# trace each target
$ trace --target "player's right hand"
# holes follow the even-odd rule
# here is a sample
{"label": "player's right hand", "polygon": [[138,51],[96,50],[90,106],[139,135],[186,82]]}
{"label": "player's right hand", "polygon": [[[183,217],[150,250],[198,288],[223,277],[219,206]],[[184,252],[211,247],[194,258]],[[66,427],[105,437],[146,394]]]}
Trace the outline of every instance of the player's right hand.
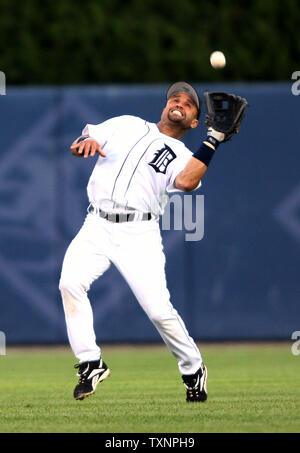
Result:
{"label": "player's right hand", "polygon": [[78,142],[79,139],[76,139],[72,144],[70,148],[72,152],[72,155],[79,157],[87,158],[88,157],[92,157],[97,153],[99,153],[102,157],[106,157],[106,155],[103,151],[99,143],[95,140],[91,138],[87,138],[82,141]]}

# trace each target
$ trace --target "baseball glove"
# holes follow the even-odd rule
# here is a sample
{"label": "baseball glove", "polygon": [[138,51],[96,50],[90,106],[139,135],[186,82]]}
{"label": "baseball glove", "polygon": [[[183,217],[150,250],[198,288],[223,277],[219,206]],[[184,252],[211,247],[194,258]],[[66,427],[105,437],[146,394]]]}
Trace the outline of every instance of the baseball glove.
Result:
{"label": "baseball glove", "polygon": [[211,127],[215,130],[225,134],[224,142],[230,140],[234,134],[239,132],[240,126],[245,113],[245,110],[248,104],[246,99],[236,95],[219,92],[205,92],[204,94],[206,106],[206,116],[205,123],[207,127]]}

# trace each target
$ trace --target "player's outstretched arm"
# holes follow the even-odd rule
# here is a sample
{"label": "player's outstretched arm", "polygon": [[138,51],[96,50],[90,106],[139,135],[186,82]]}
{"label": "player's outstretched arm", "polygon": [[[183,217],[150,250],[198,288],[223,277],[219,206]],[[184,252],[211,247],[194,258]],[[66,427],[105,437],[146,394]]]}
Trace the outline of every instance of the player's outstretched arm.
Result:
{"label": "player's outstretched arm", "polygon": [[220,142],[230,140],[234,134],[238,133],[248,104],[247,100],[238,96],[221,92],[214,92],[210,93],[206,92],[205,94],[206,112],[206,118],[205,123],[207,127],[207,137],[199,148],[194,154],[184,169],[176,178],[174,183],[175,187],[185,191],[190,191],[196,188],[204,175],[211,160]]}
{"label": "player's outstretched arm", "polygon": [[192,156],[190,160],[187,164],[183,171],[179,173],[174,182],[174,186],[179,189],[183,191],[192,191],[198,186],[208,167],[201,161],[193,157]]}
{"label": "player's outstretched arm", "polygon": [[102,157],[106,157],[106,155],[103,151],[99,143],[94,139],[90,138],[87,136],[80,136],[73,142],[70,148],[72,152],[72,155],[79,157],[87,158],[88,157],[92,157],[97,153],[101,155]]}
{"label": "player's outstretched arm", "polygon": [[224,140],[224,134],[209,128],[208,131],[208,135],[200,147],[199,150],[195,152],[181,173],[179,173],[174,182],[174,186],[179,189],[185,191],[191,191],[195,189],[199,184],[205,173],[219,143]]}

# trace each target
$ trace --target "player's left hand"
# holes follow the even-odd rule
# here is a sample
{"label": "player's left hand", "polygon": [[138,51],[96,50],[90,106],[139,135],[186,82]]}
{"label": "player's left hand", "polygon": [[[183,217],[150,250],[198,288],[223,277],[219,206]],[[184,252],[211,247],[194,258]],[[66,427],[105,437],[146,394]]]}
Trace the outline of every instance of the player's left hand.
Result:
{"label": "player's left hand", "polygon": [[[247,99],[235,95],[222,92],[205,92],[204,94],[206,106],[206,114],[205,123],[208,128],[208,132],[212,130],[223,134],[223,142],[230,140],[234,134],[238,133],[240,129],[241,123],[245,114],[245,110],[248,105]],[[220,141],[216,136],[215,138]],[[208,135],[214,135],[208,133]]]}
{"label": "player's left hand", "polygon": [[214,138],[220,142],[222,142],[224,140],[225,136],[225,134],[221,132],[219,132],[215,130],[211,127],[210,126],[207,130],[207,134],[208,138],[210,136]]}
{"label": "player's left hand", "polygon": [[79,142],[79,139],[75,140],[71,146],[70,148],[72,152],[72,155],[85,158],[95,156],[96,153],[99,153],[102,157],[106,157],[106,155],[103,151],[99,143],[95,140],[91,138],[85,138],[85,139]]}

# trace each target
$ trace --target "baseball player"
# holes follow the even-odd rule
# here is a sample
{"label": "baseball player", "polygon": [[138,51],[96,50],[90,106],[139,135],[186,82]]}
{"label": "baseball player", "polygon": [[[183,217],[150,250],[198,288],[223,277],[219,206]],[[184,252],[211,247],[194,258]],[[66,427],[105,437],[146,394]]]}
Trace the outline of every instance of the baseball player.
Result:
{"label": "baseball player", "polygon": [[121,116],[112,118],[97,125],[86,124],[80,137],[73,142],[71,149],[74,155],[86,158],[99,155],[87,186],[89,204],[84,224],[69,246],[64,259],[59,287],[62,297],[69,342],[79,363],[75,366],[79,380],[74,391],[74,399],[81,400],[94,393],[98,383],[107,378],[111,372],[103,359],[95,338],[92,310],[88,295],[91,284],[102,275],[113,263],[128,283],[141,306],[178,362],[178,367],[186,389],[186,402],[204,402],[207,398],[207,371],[198,348],[189,334],[183,321],[171,303],[165,275],[165,261],[158,220],[166,204],[166,194],[178,191],[188,192],[198,188],[218,145],[226,138],[224,133],[209,127],[207,138],[194,154],[179,140],[188,130],[196,128],[201,111],[201,102],[195,89],[187,82],[178,82],[170,86],[167,92],[167,101],[159,122],[155,124],[134,116]]}

